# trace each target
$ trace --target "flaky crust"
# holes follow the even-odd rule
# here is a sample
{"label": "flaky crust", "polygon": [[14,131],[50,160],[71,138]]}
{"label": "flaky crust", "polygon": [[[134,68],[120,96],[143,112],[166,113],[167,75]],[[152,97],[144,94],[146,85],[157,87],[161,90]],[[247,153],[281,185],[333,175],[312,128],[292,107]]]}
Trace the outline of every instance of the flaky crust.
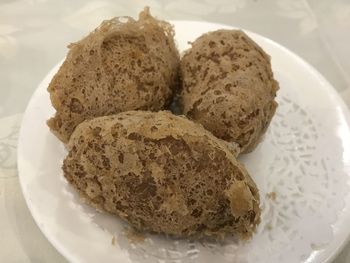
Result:
{"label": "flaky crust", "polygon": [[181,74],[183,83],[182,87],[181,100],[184,114],[193,120],[200,123],[215,135],[224,140],[238,143],[244,152],[251,152],[256,146],[265,132],[276,110],[277,104],[274,99],[279,88],[278,83],[274,80],[269,57],[264,51],[243,32],[238,30],[218,30],[203,35],[193,42],[191,48],[186,51],[181,61]]}
{"label": "flaky crust", "polygon": [[64,175],[88,202],[96,207],[117,215],[129,222],[132,226],[140,230],[182,236],[197,236],[208,235],[217,237],[227,234],[234,234],[249,238],[260,218],[259,195],[256,186],[243,166],[236,159],[223,140],[218,139],[199,125],[192,122],[184,117],[176,116],[168,112],[129,111],[110,116],[96,118],[82,123],[76,128],[68,144],[69,154],[64,161],[63,167]]}
{"label": "flaky crust", "polygon": [[85,38],[69,46],[69,52],[63,64],[52,80],[48,88],[52,104],[56,111],[55,116],[48,121],[48,125],[57,137],[66,144],[76,126],[83,121],[95,117],[109,115],[128,110],[161,110],[170,102],[173,92],[176,88],[178,79],[179,55],[174,43],[174,33],[172,27],[169,23],[155,19],[151,16],[147,8],[139,16],[137,21],[129,17],[121,17],[105,21],[96,29]]}

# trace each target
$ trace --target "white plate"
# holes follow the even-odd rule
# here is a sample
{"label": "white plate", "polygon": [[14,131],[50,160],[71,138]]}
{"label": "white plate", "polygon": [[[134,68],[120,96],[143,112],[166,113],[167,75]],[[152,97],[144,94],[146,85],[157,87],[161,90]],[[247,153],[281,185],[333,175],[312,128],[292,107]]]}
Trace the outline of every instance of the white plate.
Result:
{"label": "white plate", "polygon": [[[277,99],[280,105],[265,138],[256,151],[241,158],[258,185],[262,201],[262,222],[251,241],[238,244],[228,240],[220,243],[208,242],[201,243],[152,235],[146,236],[145,241],[133,243],[126,237],[124,229],[126,225],[116,218],[104,213],[100,213],[80,202],[79,198],[62,176],[61,165],[66,152],[63,146],[49,131],[44,121],[54,114],[46,89],[50,80],[58,69],[59,64],[47,75],[34,94],[25,113],[20,133],[18,153],[18,167],[23,193],[35,221],[51,243],[71,262],[255,262],[329,262],[344,244],[350,232],[350,198],[349,194],[350,154],[350,133],[349,129],[350,117],[348,110],[333,88],[318,72],[296,55],[273,41],[253,33],[248,34],[271,55],[274,73],[281,86]],[[187,48],[187,41],[192,41],[202,33],[228,26],[198,22],[183,22],[174,22],[178,44],[181,50]],[[276,192],[276,199],[266,196],[271,192]],[[116,241],[112,245],[113,235]]]}

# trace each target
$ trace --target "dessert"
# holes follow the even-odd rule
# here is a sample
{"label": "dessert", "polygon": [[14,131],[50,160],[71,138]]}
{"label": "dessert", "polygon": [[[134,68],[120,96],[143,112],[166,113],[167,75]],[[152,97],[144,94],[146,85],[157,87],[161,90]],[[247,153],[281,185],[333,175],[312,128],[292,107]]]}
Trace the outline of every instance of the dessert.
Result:
{"label": "dessert", "polygon": [[137,230],[181,236],[221,236],[227,234],[248,237],[252,234],[260,219],[259,196],[258,190],[243,165],[239,163],[225,142],[215,137],[201,126],[181,116],[177,116],[165,111],[156,112],[136,111],[129,111],[114,115],[96,118],[85,121],[78,125],[71,137],[68,146],[69,153],[63,164],[64,175],[67,179],[91,205],[119,216],[131,224]]}
{"label": "dessert", "polygon": [[236,142],[242,148],[241,152],[250,152],[256,147],[267,128],[275,112],[277,104],[274,99],[279,86],[277,82],[273,77],[273,73],[271,69],[270,58],[259,46],[244,33],[238,30],[218,30],[203,35],[191,43],[192,47],[186,51],[181,61],[182,90],[181,95],[181,102],[184,114],[194,121],[201,124],[219,138],[231,142]]}
{"label": "dessert", "polygon": [[87,36],[78,42],[69,45],[69,52],[64,62],[52,80],[48,88],[52,104],[56,111],[55,116],[48,120],[48,125],[52,131],[62,142],[67,143],[71,134],[77,125],[85,120],[96,117],[109,115],[129,110],[147,110],[156,111],[164,108],[170,101],[178,81],[179,55],[174,42],[174,33],[172,27],[169,23],[155,19],[150,14],[148,8],[140,13],[138,21],[128,17],[115,18],[105,21],[97,28]]}

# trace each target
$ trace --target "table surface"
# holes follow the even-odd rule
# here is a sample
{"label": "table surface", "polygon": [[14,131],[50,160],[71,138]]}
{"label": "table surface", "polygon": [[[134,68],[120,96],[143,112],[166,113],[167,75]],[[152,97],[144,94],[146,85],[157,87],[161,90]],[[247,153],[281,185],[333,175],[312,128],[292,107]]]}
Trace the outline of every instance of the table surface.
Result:
{"label": "table surface", "polygon": [[[0,262],[67,262],[45,238],[36,225],[29,212],[20,189],[16,164],[16,152],[18,135],[22,115],[31,95],[41,80],[47,73],[67,52],[67,44],[77,40],[97,26],[102,20],[123,15],[135,16],[146,5],[150,5],[152,13],[160,18],[170,20],[198,20],[226,24],[256,32],[284,45],[302,57],[322,73],[331,83],[343,98],[347,105],[350,105],[350,53],[349,49],[350,39],[350,1],[346,0],[191,0],[164,1],[158,0],[141,1],[137,0],[119,1],[106,0],[102,1],[86,1],[20,0],[1,0],[0,5],[0,219]],[[337,263],[350,262],[350,244],[348,244],[333,262]]]}

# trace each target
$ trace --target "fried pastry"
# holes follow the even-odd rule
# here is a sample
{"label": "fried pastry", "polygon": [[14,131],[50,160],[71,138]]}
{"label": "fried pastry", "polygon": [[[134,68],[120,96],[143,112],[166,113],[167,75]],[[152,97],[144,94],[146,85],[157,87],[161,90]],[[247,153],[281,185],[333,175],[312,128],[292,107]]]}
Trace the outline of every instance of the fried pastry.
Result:
{"label": "fried pastry", "polygon": [[181,102],[183,109],[183,113],[193,120],[201,124],[219,138],[231,142],[235,142],[239,144],[243,152],[251,152],[256,146],[267,129],[278,105],[274,99],[279,86],[273,75],[270,62],[270,57],[252,40],[244,32],[237,30],[218,30],[203,35],[193,42],[191,48],[186,51],[181,61],[181,69],[182,83]]}
{"label": "fried pastry", "polygon": [[174,42],[174,33],[172,27],[169,23],[155,19],[150,14],[147,7],[139,16],[137,21],[129,17],[121,17],[105,21],[96,29],[86,37],[75,43],[69,45],[69,52],[64,62],[52,80],[48,88],[52,104],[56,111],[55,116],[48,121],[48,125],[53,133],[63,142],[67,143],[71,134],[77,125],[85,120],[100,116],[104,116],[130,110],[147,110],[156,111],[162,109],[170,102],[173,92],[177,88],[179,65],[179,55]]}
{"label": "fried pastry", "polygon": [[243,165],[239,163],[225,142],[215,137],[201,126],[181,116],[177,116],[165,111],[155,112],[137,111],[131,111],[109,116],[101,117],[86,121],[77,126],[68,143],[69,154],[64,161],[63,167],[64,175],[86,200],[96,208],[105,210],[122,218],[139,230],[181,236],[221,236],[226,234],[247,237],[251,235],[260,219],[259,196],[258,190]]}

